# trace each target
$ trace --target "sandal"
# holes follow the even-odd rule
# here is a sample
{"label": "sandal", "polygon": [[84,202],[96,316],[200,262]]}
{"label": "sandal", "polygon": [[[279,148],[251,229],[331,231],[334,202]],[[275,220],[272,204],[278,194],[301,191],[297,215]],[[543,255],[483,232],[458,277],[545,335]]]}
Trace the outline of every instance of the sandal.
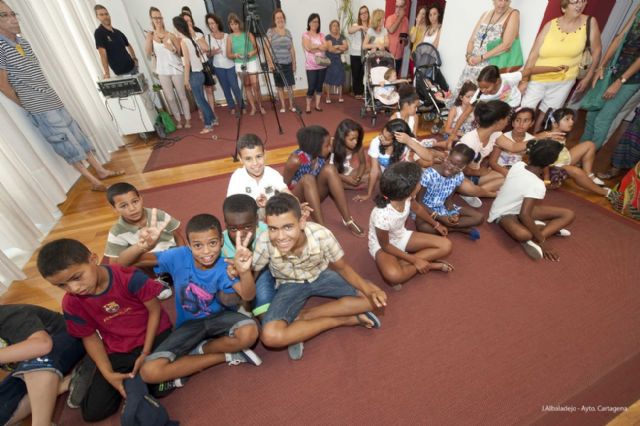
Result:
{"label": "sandal", "polygon": [[[360,314],[356,314],[355,316],[358,321],[359,325],[364,327],[368,329],[378,329],[381,327],[381,323],[378,317],[373,313],[369,311]],[[371,323],[364,321],[359,315],[364,315],[367,319],[371,321]]]}
{"label": "sandal", "polygon": [[284,108],[282,108],[278,111],[281,113],[285,113],[286,111],[286,109]]}
{"label": "sandal", "polygon": [[454,270],[455,269],[452,264],[443,260],[435,260],[430,263],[432,264],[440,264],[440,268],[435,270],[437,270],[448,273]]}
{"label": "sandal", "polygon": [[343,224],[345,225],[354,236],[359,237],[361,238],[365,236],[364,232],[363,231],[355,222],[351,216],[347,222],[343,218],[342,220]]}
{"label": "sandal", "polygon": [[98,178],[102,180],[103,179],[107,179],[113,177],[121,176],[125,174],[125,172],[124,170],[120,170],[114,171],[109,170],[107,174],[103,176],[98,175]]}
{"label": "sandal", "polygon": [[318,107],[314,107],[315,110],[319,112],[322,112],[323,110],[322,108]]}
{"label": "sandal", "polygon": [[298,110],[294,107],[291,107],[290,110],[291,112],[296,113],[297,111]]}
{"label": "sandal", "polygon": [[344,99],[343,98],[339,98],[338,101],[340,103],[344,103]]}
{"label": "sandal", "polygon": [[326,104],[330,104],[332,103],[331,99],[327,98],[325,101]]}

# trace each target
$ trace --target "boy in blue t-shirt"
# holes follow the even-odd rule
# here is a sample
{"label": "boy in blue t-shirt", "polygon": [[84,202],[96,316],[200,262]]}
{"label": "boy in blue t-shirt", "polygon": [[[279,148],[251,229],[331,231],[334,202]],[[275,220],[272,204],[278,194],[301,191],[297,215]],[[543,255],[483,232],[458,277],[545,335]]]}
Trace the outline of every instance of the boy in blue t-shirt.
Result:
{"label": "boy in blue t-shirt", "polygon": [[[223,204],[223,212],[226,228],[223,233],[224,243],[221,255],[226,259],[233,259],[236,255],[236,248],[235,241],[239,238],[241,242],[251,233],[249,244],[252,251],[259,236],[268,230],[267,225],[259,220],[258,209],[258,204],[251,196],[244,194],[234,194],[226,198]],[[267,311],[275,293],[275,280],[268,267],[257,273],[255,282],[256,292],[252,312],[254,316],[261,316]],[[241,303],[233,288],[218,294],[224,306],[230,307]],[[236,271],[230,271],[234,276]]]}
{"label": "boy in blue t-shirt", "polygon": [[[149,253],[156,258],[155,271],[170,273],[174,279],[175,297],[177,316],[175,330],[146,359],[141,371],[142,378],[148,383],[159,383],[188,376],[211,366],[225,362],[234,365],[247,362],[258,366],[263,362],[250,348],[258,338],[258,328],[255,321],[239,313],[224,310],[217,297],[217,293],[231,288],[244,300],[252,300],[255,295],[255,284],[251,270],[252,254],[247,248],[251,234],[241,242],[239,234],[236,239],[236,254],[233,263],[238,275],[236,279],[229,278],[225,261],[220,256],[223,241],[220,222],[213,215],[201,214],[193,217],[187,224],[186,231],[188,246],[174,248],[158,253]],[[142,245],[148,252],[152,249],[162,231],[163,224],[157,224],[157,218],[152,217],[150,226],[140,231]]]}

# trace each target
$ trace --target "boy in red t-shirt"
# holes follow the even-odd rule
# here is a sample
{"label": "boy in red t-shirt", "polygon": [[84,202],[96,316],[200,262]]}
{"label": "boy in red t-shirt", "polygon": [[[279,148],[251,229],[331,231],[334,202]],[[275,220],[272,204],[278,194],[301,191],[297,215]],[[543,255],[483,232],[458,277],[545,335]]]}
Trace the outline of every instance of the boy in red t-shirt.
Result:
{"label": "boy in red t-shirt", "polygon": [[[117,265],[98,265],[98,257],[80,242],[72,239],[59,239],[45,245],[40,251],[37,261],[38,268],[43,277],[66,292],[61,303],[69,334],[82,339],[85,349],[97,366],[97,370],[81,404],[83,420],[90,422],[105,419],[117,411],[125,394],[123,380],[135,377],[147,355],[171,333],[171,322],[156,297],[163,289],[162,285],[150,279],[139,269]],[[154,386],[151,392],[157,395],[181,384],[172,382]]]}

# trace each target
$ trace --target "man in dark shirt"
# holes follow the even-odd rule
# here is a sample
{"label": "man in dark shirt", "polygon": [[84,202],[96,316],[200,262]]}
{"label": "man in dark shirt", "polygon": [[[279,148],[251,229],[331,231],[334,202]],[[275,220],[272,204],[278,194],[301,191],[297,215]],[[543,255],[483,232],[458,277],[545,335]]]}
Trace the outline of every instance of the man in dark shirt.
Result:
{"label": "man in dark shirt", "polygon": [[136,74],[138,66],[136,55],[126,36],[120,31],[112,27],[111,20],[108,10],[103,6],[99,4],[94,7],[97,19],[102,23],[94,32],[94,36],[97,48],[99,52],[104,72],[103,78],[110,78],[110,71],[110,67],[116,75],[132,74]]}

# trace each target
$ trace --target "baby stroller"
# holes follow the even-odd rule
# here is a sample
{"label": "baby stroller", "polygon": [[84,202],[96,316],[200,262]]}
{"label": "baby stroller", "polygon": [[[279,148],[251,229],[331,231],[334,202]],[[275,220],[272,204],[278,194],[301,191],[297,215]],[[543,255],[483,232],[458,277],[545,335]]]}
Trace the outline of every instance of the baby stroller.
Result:
{"label": "baby stroller", "polygon": [[433,121],[434,125],[432,129],[432,133],[438,133],[441,125],[446,122],[448,115],[448,110],[443,100],[437,99],[437,97],[444,98],[436,94],[450,90],[446,80],[440,71],[441,61],[438,50],[431,44],[427,43],[420,43],[412,54],[415,67],[414,76],[415,74],[415,87],[422,104],[418,109],[419,113],[423,114],[423,118],[427,121]]}
{"label": "baby stroller", "polygon": [[361,118],[364,118],[368,109],[372,112],[371,123],[372,127],[375,126],[377,114],[381,111],[394,112],[398,110],[398,104],[390,105],[386,105],[374,98],[374,87],[379,85],[384,79],[384,74],[388,68],[395,68],[395,59],[388,51],[371,51],[365,56],[364,67],[365,82],[364,99],[364,104],[361,108],[360,113]]}

